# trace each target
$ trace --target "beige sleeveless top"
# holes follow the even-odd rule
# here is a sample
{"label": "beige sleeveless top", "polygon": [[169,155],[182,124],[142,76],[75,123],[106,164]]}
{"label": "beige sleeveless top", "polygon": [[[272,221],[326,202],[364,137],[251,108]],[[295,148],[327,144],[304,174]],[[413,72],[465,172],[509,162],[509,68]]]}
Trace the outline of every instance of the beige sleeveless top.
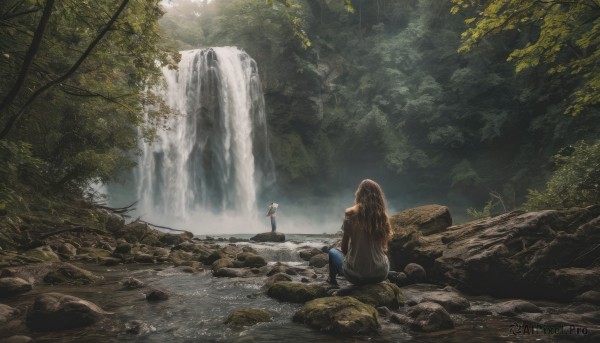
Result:
{"label": "beige sleeveless top", "polygon": [[344,273],[347,279],[353,283],[359,283],[363,282],[370,283],[375,283],[385,280],[389,271],[389,261],[386,254],[381,246],[375,243],[372,238],[363,228],[359,226],[354,213],[347,211],[345,216],[343,230],[350,238],[348,249],[344,262]]}

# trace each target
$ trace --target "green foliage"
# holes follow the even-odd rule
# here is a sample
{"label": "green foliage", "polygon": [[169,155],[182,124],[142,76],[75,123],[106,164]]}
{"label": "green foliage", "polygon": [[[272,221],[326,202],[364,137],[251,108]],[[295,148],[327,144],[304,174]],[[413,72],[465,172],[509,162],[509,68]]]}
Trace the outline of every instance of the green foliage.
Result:
{"label": "green foliage", "polygon": [[524,205],[526,209],[533,210],[556,208],[583,207],[600,204],[600,139],[590,144],[584,141],[580,141],[573,145],[562,150],[561,153],[555,156],[556,171],[551,176],[548,181],[544,190],[538,190],[530,189],[528,194],[527,201]]}
{"label": "green foliage", "polygon": [[[0,169],[9,170],[19,164],[19,156],[30,156],[36,163],[38,179],[29,186],[44,185],[45,191],[82,193],[93,181],[107,181],[117,173],[131,166],[132,151],[137,148],[138,130],[149,132],[155,127],[160,126],[170,114],[161,99],[152,95],[150,89],[161,80],[160,66],[177,62],[178,56],[158,45],[160,38],[158,20],[163,14],[158,0],[103,0],[99,1],[55,1],[46,29],[22,88],[10,106],[0,112],[0,126],[4,128],[17,113],[22,113],[6,140],[0,140],[6,146],[27,147],[20,155],[14,153],[1,162]],[[44,1],[9,0],[0,3],[0,56],[0,98],[4,98],[20,73],[34,32],[39,22]],[[120,6],[126,3],[125,7],[104,37],[99,35]],[[19,187],[18,182],[29,182],[21,176],[5,186],[13,190]],[[142,108],[152,108],[147,117]],[[91,44],[101,37],[96,46]]]}
{"label": "green foliage", "polygon": [[457,51],[471,51],[488,36],[507,31],[521,30],[533,27],[540,32],[530,37],[524,47],[515,48],[508,56],[508,60],[514,63],[517,72],[544,64],[548,66],[547,72],[552,75],[557,74],[567,74],[575,78],[580,77],[583,81],[581,86],[571,94],[572,100],[566,112],[575,115],[600,103],[600,67],[598,63],[600,56],[600,4],[595,0],[564,1],[556,0],[541,1],[531,0],[496,0],[490,1],[468,0],[451,0],[455,5],[452,9],[452,13],[464,12],[474,7],[476,15],[465,20],[469,28],[462,34],[463,44]]}

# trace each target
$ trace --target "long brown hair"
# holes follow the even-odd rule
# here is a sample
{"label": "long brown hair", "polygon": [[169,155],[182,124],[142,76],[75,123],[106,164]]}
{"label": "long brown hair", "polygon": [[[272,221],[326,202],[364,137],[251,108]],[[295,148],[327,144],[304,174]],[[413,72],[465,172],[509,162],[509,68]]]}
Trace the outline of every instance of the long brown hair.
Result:
{"label": "long brown hair", "polygon": [[355,195],[355,204],[358,208],[357,218],[362,227],[366,230],[368,234],[372,236],[376,243],[380,243],[385,252],[387,249],[387,244],[392,234],[392,230],[389,218],[387,214],[387,207],[384,193],[380,186],[376,182],[369,179],[364,179],[359,185]]}

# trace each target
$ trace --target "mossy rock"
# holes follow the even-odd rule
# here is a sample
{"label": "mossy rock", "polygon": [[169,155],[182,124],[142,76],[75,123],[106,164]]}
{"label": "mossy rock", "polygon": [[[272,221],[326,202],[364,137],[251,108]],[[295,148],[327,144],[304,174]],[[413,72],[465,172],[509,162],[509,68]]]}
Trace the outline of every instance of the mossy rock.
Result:
{"label": "mossy rock", "polygon": [[373,306],[365,304],[352,297],[329,297],[312,300],[308,302],[299,310],[293,315],[293,322],[303,323],[320,330],[337,334],[348,335],[354,335],[367,334],[375,332],[379,329],[378,315],[377,311]]}
{"label": "mossy rock", "polygon": [[365,285],[359,286],[355,286],[338,291],[338,294],[342,294],[345,296],[351,296],[362,302],[376,307],[385,306],[391,309],[398,309],[400,305],[404,304],[404,299],[400,289],[397,285],[387,282],[383,282],[376,284]]}
{"label": "mossy rock", "polygon": [[295,282],[289,282],[283,281],[281,282],[277,282],[270,286],[267,292],[268,296],[281,301],[299,303],[303,303],[314,299],[328,296],[326,288],[318,285]]}
{"label": "mossy rock", "polygon": [[70,264],[63,264],[55,270],[48,273],[44,276],[44,282],[48,284],[60,284],[81,285],[85,285],[90,284],[101,279],[101,277],[95,275],[91,272],[75,266]]}
{"label": "mossy rock", "polygon": [[48,246],[42,246],[25,252],[22,254],[23,256],[37,260],[40,262],[60,262],[60,257]]}
{"label": "mossy rock", "polygon": [[268,322],[272,321],[272,315],[267,311],[261,309],[247,308],[238,308],[233,311],[227,318],[224,322],[224,324],[236,326],[249,326],[254,325],[258,323],[264,322]]}

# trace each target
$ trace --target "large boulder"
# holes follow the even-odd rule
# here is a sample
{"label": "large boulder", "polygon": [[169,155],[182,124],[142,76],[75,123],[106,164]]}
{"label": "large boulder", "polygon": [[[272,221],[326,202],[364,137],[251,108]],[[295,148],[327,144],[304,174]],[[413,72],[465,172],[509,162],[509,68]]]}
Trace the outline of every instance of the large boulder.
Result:
{"label": "large boulder", "polygon": [[452,225],[452,218],[448,207],[434,204],[432,205],[426,205],[401,211],[391,217],[390,221],[395,231],[401,230],[410,231],[416,230],[423,235],[429,235],[442,232]]}
{"label": "large boulder", "polygon": [[27,321],[27,326],[35,330],[42,331],[54,331],[87,326],[97,322],[102,319],[104,315],[109,314],[96,305],[88,301],[73,296],[57,293],[45,293],[36,298],[32,307],[28,312]]}
{"label": "large boulder", "polygon": [[261,233],[256,235],[251,238],[252,241],[259,242],[284,242],[285,240],[285,236],[283,233],[277,232],[264,232],[266,233]]}
{"label": "large boulder", "polygon": [[6,277],[4,278],[0,278],[0,298],[13,296],[28,292],[28,291],[32,290],[32,285],[28,282],[20,278],[14,277]]}
{"label": "large boulder", "polygon": [[236,326],[249,326],[254,325],[261,322],[268,322],[272,321],[272,315],[267,311],[261,309],[247,308],[237,308],[228,316],[224,322],[224,324]]}
{"label": "large boulder", "polygon": [[449,284],[460,290],[478,294],[487,294],[504,298],[540,298],[558,300],[568,300],[587,291],[600,289],[600,269],[597,265],[600,253],[596,246],[600,238],[600,205],[586,208],[532,212],[516,211],[490,218],[482,219],[451,227],[443,231],[429,235],[420,235],[412,233],[397,233],[390,245],[390,256],[395,266],[413,262],[421,264],[427,271],[428,280]]}
{"label": "large boulder", "polygon": [[293,322],[303,323],[320,330],[337,334],[348,335],[368,334],[377,331],[380,326],[378,320],[378,314],[376,309],[351,297],[330,297],[326,298],[316,299],[307,303],[293,315]]}
{"label": "large boulder", "polygon": [[283,281],[281,282],[276,282],[270,286],[267,292],[268,296],[276,299],[282,301],[299,303],[303,303],[307,301],[322,297],[326,297],[328,296],[326,288],[319,285],[296,282],[289,282]]}
{"label": "large boulder", "polygon": [[384,306],[393,309],[398,309],[404,302],[402,294],[398,286],[389,282],[383,282],[376,284],[365,285],[359,286],[353,286],[349,288],[341,290],[336,293],[337,295],[350,296],[364,303],[377,307]]}

